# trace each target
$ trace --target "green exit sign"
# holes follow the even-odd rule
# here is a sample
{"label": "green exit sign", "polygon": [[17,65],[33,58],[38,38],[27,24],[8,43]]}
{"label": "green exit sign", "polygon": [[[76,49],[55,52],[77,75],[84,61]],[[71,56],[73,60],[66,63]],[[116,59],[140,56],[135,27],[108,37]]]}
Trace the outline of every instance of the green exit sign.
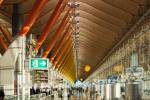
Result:
{"label": "green exit sign", "polygon": [[48,68],[48,64],[49,60],[45,58],[31,58],[30,61],[30,68],[33,69],[44,69]]}

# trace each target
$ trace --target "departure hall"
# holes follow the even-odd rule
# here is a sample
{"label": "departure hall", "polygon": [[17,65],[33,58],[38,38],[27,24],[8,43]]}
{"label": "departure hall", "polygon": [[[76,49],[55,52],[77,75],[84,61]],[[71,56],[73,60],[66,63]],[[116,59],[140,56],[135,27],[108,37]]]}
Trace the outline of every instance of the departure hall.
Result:
{"label": "departure hall", "polygon": [[0,0],[0,100],[150,100],[150,0]]}

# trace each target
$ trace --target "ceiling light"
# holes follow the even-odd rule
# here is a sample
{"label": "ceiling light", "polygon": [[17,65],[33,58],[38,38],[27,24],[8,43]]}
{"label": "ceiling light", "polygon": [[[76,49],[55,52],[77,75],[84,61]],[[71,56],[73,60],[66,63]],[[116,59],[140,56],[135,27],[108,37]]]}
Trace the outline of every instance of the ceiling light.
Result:
{"label": "ceiling light", "polygon": [[72,8],[76,8],[80,6],[79,2],[68,2],[70,3],[66,4]]}
{"label": "ceiling light", "polygon": [[80,78],[80,81],[83,81],[83,78]]}
{"label": "ceiling light", "polygon": [[91,66],[90,65],[86,65],[84,69],[85,72],[89,72],[91,70]]}

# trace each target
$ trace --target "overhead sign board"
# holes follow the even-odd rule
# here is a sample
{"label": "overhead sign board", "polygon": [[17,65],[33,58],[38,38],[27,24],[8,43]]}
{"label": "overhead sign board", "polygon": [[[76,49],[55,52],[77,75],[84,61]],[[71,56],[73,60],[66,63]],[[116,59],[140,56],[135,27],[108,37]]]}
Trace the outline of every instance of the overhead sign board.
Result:
{"label": "overhead sign board", "polygon": [[99,80],[97,81],[99,85],[105,85],[106,83],[106,81],[104,80]]}
{"label": "overhead sign board", "polygon": [[129,73],[143,73],[143,67],[128,67],[130,68],[126,68],[126,74]]}
{"label": "overhead sign board", "polygon": [[48,64],[49,60],[45,58],[31,58],[30,60],[30,64],[29,64],[31,69],[44,69],[48,68]]}
{"label": "overhead sign board", "polygon": [[117,75],[112,75],[107,77],[107,82],[110,83],[117,83],[118,77]]}
{"label": "overhead sign board", "polygon": [[127,79],[129,77],[136,77],[140,79],[141,78],[143,78],[144,71],[143,67],[137,67],[139,66],[135,67],[137,66],[133,67],[126,68],[126,75]]}

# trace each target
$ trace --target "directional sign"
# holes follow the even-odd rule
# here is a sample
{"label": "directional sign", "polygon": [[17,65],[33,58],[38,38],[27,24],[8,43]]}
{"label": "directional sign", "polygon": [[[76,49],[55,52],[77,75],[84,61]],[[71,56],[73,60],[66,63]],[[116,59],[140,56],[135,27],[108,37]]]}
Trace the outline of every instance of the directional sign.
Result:
{"label": "directional sign", "polygon": [[103,85],[107,82],[104,80],[97,80],[97,82],[99,85]]}
{"label": "directional sign", "polygon": [[30,61],[30,68],[35,69],[43,69],[48,68],[48,64],[49,60],[48,59],[40,58],[31,58]]}
{"label": "directional sign", "polygon": [[110,83],[117,83],[117,75],[112,75],[107,77],[107,82]]}
{"label": "directional sign", "polygon": [[133,67],[126,68],[125,73],[126,71],[126,76],[128,79],[132,77],[137,77],[135,78],[140,79],[144,77],[144,71],[143,67],[135,66],[131,66]]}
{"label": "directional sign", "polygon": [[126,73],[143,73],[143,69],[144,71],[143,67],[135,66],[133,67],[126,68]]}

